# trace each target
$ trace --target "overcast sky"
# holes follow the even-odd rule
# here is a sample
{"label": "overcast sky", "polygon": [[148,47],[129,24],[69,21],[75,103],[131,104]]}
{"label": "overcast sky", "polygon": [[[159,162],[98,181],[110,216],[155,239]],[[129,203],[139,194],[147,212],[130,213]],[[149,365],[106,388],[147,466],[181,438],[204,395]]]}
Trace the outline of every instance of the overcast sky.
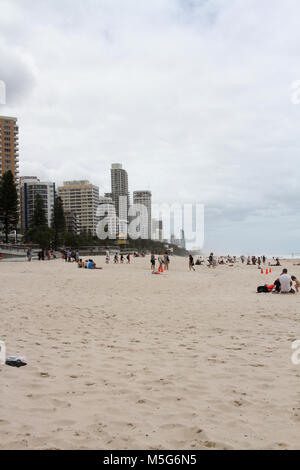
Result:
{"label": "overcast sky", "polygon": [[0,0],[0,78],[7,84],[7,105],[0,105],[0,114],[18,116],[20,129],[20,175],[35,175],[58,184],[67,179],[87,179],[100,186],[100,194],[110,190],[110,163],[121,162],[128,171],[130,190],[151,189],[154,203],[205,203],[205,251],[212,249],[217,252],[286,254],[300,252],[300,184],[300,105],[293,104],[291,98],[291,84],[300,78],[300,0]]}

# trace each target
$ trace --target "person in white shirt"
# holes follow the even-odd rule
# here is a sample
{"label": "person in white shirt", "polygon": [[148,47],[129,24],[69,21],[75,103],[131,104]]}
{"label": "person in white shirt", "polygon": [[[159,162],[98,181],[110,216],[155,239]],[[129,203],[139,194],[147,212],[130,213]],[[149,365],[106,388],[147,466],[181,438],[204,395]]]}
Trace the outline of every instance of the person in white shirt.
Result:
{"label": "person in white shirt", "polygon": [[292,281],[291,277],[288,273],[288,271],[287,269],[283,269],[283,271],[279,279],[280,279],[281,289],[281,293],[295,293],[295,292],[292,288]]}

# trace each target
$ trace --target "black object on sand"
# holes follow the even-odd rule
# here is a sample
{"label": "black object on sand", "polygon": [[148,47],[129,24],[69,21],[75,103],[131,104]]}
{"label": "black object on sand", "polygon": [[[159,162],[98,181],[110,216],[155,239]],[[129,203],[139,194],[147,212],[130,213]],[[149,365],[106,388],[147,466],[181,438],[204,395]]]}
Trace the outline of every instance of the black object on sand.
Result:
{"label": "black object on sand", "polygon": [[26,366],[27,364],[23,359],[19,357],[15,357],[11,356],[6,359],[6,365],[19,368],[19,367]]}

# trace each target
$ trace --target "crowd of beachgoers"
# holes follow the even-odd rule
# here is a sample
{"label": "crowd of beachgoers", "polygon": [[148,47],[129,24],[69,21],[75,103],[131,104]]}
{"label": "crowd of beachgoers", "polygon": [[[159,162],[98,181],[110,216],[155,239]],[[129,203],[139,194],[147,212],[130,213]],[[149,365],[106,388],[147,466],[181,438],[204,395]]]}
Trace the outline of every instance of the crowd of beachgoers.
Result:
{"label": "crowd of beachgoers", "polygon": [[[219,266],[225,266],[234,267],[235,265],[256,266],[262,274],[272,274],[272,267],[281,267],[280,259],[276,256],[269,259],[264,255],[260,256],[246,256],[242,255],[238,257],[229,255],[225,256],[215,256],[212,251],[208,257],[203,256],[199,256],[195,259],[191,253],[188,257],[188,267],[190,271],[195,271],[197,266],[206,266],[213,269]],[[284,268],[279,276],[276,277],[272,283],[266,283],[257,287],[257,293],[280,293],[285,294],[289,293],[293,294],[299,291],[300,284],[296,276],[289,274],[287,269]],[[67,263],[76,263],[78,268],[83,269],[104,269],[96,264],[95,260],[91,258],[83,259],[80,255],[78,250],[65,250],[61,252],[61,259]],[[158,253],[150,252],[150,268],[153,274],[161,274],[170,269],[171,256],[170,251]],[[147,254],[144,252],[122,253],[116,252],[110,253],[110,250],[106,250],[105,259],[105,264],[131,264],[132,258],[146,258]],[[41,250],[38,254],[39,260],[48,260],[56,257],[55,253],[51,250]],[[32,251],[28,250],[27,257],[30,262],[32,258]]]}

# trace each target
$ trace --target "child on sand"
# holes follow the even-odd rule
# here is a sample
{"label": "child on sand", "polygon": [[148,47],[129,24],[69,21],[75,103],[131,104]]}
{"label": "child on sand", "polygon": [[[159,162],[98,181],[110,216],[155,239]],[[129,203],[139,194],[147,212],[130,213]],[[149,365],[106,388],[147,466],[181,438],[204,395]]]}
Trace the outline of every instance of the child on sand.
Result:
{"label": "child on sand", "polygon": [[291,276],[292,281],[296,282],[295,283],[295,287],[297,294],[299,291],[300,284],[297,278],[295,277],[297,276]]}

